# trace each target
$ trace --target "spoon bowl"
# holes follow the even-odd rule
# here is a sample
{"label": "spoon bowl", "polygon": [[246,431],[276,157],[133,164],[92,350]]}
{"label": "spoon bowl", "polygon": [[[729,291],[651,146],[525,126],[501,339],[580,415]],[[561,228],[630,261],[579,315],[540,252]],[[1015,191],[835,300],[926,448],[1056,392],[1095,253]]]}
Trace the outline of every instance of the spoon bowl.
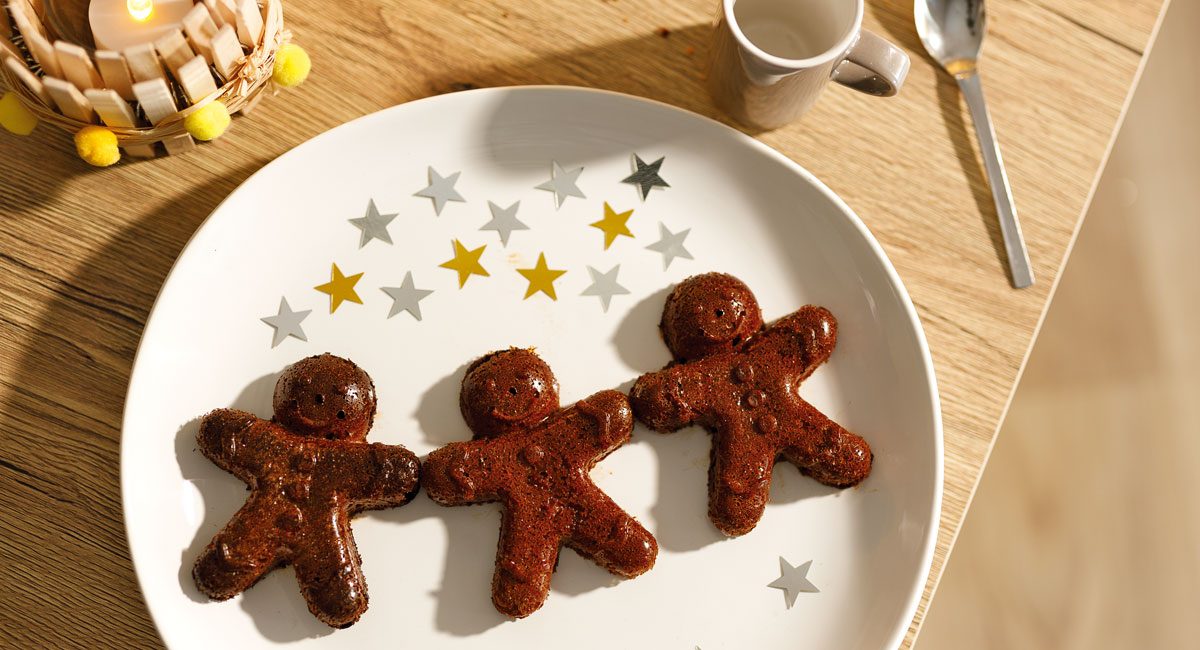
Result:
{"label": "spoon bowl", "polygon": [[986,27],[987,16],[983,0],[915,0],[914,13],[917,31],[925,48],[932,58],[954,75],[953,67],[962,66],[973,67],[978,60]]}

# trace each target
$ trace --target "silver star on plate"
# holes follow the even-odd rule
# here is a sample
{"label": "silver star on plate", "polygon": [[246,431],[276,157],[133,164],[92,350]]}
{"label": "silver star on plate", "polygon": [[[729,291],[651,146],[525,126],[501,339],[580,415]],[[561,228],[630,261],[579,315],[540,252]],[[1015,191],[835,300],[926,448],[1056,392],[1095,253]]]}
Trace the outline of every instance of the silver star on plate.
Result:
{"label": "silver star on plate", "polygon": [[285,297],[282,297],[277,315],[260,318],[274,329],[272,349],[290,335],[302,341],[308,341],[300,323],[310,314],[312,310],[292,311]]}
{"label": "silver star on plate", "polygon": [[389,224],[398,214],[382,214],[378,211],[373,199],[369,199],[366,213],[363,217],[350,219],[348,221],[361,230],[360,249],[373,239],[378,239],[392,245],[392,240],[387,229]]}
{"label": "silver star on plate", "polygon": [[590,266],[586,266],[592,278],[592,284],[583,291],[581,295],[590,296],[598,296],[602,303],[603,310],[607,313],[611,300],[614,295],[630,294],[630,290],[618,284],[617,278],[620,267],[619,263],[607,272],[603,273]]}
{"label": "silver star on plate", "polygon": [[535,189],[545,190],[554,192],[556,201],[556,209],[560,207],[568,196],[587,198],[577,186],[577,180],[584,168],[580,167],[570,171],[565,171],[557,161],[552,161],[552,170],[551,179],[542,184],[535,187]]}
{"label": "silver star on plate", "polygon": [[422,317],[419,305],[421,300],[433,293],[433,290],[423,290],[415,288],[411,271],[406,274],[400,287],[382,287],[381,290],[388,294],[394,301],[388,316],[389,319],[402,311],[408,311],[416,320],[421,321]]}
{"label": "silver star on plate", "polygon": [[820,590],[808,580],[806,576],[812,564],[812,560],[793,567],[780,555],[780,564],[781,576],[766,586],[786,591],[785,596],[788,608],[791,608],[800,592],[816,593]]}
{"label": "silver star on plate", "polygon": [[430,184],[425,188],[415,193],[414,195],[434,199],[435,214],[439,215],[447,201],[466,202],[454,187],[461,173],[456,172],[447,177],[442,177],[431,165],[428,169]]}
{"label": "silver star on plate", "polygon": [[646,248],[663,254],[664,271],[668,268],[671,262],[677,257],[688,259],[694,259],[690,252],[682,244],[690,232],[690,228],[677,233],[672,233],[665,225],[660,222],[660,240],[646,247]]}
{"label": "silver star on plate", "polygon": [[641,198],[645,201],[651,189],[656,186],[665,188],[670,187],[658,174],[660,168],[664,161],[665,157],[661,157],[652,163],[646,164],[635,152],[634,156],[635,172],[620,182],[637,184]]}
{"label": "silver star on plate", "polygon": [[499,233],[503,245],[507,245],[508,238],[514,230],[529,230],[528,226],[516,218],[516,214],[519,207],[520,201],[515,202],[506,208],[502,208],[490,200],[488,204],[492,215],[492,220],[480,228],[480,230],[493,230]]}

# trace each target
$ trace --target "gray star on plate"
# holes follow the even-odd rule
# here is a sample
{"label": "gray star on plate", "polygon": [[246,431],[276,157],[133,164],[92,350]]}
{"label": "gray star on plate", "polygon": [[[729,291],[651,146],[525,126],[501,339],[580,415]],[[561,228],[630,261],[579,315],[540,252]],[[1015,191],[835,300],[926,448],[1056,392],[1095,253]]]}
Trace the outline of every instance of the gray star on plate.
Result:
{"label": "gray star on plate", "polygon": [[461,173],[457,172],[443,178],[431,165],[428,169],[429,177],[429,185],[413,195],[434,199],[435,214],[439,215],[447,201],[465,202],[465,200],[454,187]]}
{"label": "gray star on plate", "polygon": [[392,245],[392,240],[387,229],[389,224],[398,214],[382,214],[378,211],[373,199],[369,199],[366,213],[363,217],[350,219],[348,221],[361,230],[360,249],[373,239],[378,239]]}
{"label": "gray star on plate", "polygon": [[660,222],[660,240],[645,248],[661,253],[663,257],[664,271],[668,268],[671,262],[677,257],[688,259],[694,259],[690,252],[682,244],[690,232],[690,228],[677,233],[672,233],[665,225]]}
{"label": "gray star on plate", "polygon": [[800,592],[816,593],[820,590],[808,580],[806,576],[812,564],[812,560],[793,567],[780,555],[780,564],[781,576],[766,586],[786,591],[785,596],[788,608],[791,608]]}
{"label": "gray star on plate", "polygon": [[568,196],[587,198],[577,186],[577,180],[584,168],[580,167],[570,171],[565,171],[557,161],[552,161],[552,170],[551,179],[535,188],[554,192],[556,201],[556,209],[560,207]]}
{"label": "gray star on plate", "polygon": [[382,287],[381,290],[388,294],[394,301],[388,316],[389,319],[402,311],[408,311],[416,320],[421,321],[422,317],[419,305],[421,300],[433,293],[433,290],[423,290],[415,288],[410,270],[406,275],[400,287]]}
{"label": "gray star on plate", "polygon": [[620,267],[619,263],[607,272],[603,273],[590,266],[586,266],[592,278],[592,284],[583,291],[581,295],[590,296],[598,296],[602,303],[603,310],[607,313],[613,295],[620,295],[629,294],[631,291],[617,283],[617,277]]}
{"label": "gray star on plate", "polygon": [[292,311],[285,297],[282,297],[277,315],[260,318],[263,321],[275,329],[271,348],[275,347],[290,335],[302,341],[308,341],[300,323],[310,314],[312,310]]}
{"label": "gray star on plate", "polygon": [[661,157],[653,163],[647,164],[635,153],[634,160],[636,168],[634,173],[622,180],[622,182],[636,184],[643,201],[645,201],[652,187],[671,187],[659,175],[659,170],[666,157]]}
{"label": "gray star on plate", "polygon": [[492,215],[492,220],[480,228],[480,230],[493,230],[499,233],[503,245],[507,245],[508,238],[514,230],[529,230],[528,226],[516,218],[516,214],[519,207],[520,201],[515,202],[506,208],[502,208],[490,200],[488,204]]}

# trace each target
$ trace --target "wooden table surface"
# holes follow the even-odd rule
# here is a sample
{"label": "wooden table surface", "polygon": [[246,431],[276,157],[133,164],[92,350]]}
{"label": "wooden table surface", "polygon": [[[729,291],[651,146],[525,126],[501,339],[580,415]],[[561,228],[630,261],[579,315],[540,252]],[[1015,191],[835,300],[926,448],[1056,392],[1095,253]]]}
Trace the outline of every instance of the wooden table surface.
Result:
{"label": "wooden table surface", "polygon": [[[408,100],[476,87],[522,84],[569,84],[611,89],[670,103],[719,119],[702,83],[715,0],[408,0],[345,0],[339,3],[289,0],[286,23],[314,60],[314,72],[303,87],[266,100],[219,141],[191,154],[94,170],[77,158],[70,137],[43,124],[28,138],[0,132],[0,549],[0,647],[150,647],[161,645],[139,592],[125,540],[119,489],[119,442],[123,400],[138,339],[162,280],[191,233],[214,207],[251,173],[293,146],[345,121]],[[833,86],[799,123],[755,136],[812,171],[844,199],[878,238],[910,293],[928,337],[941,394],[945,431],[945,487],[941,527],[930,577],[905,645],[913,643],[1063,265],[1164,4],[1159,0],[991,0],[982,75],[1037,279],[1032,289],[1012,290],[1008,283],[999,228],[968,114],[953,81],[923,55],[907,0],[866,0],[865,25],[909,51],[913,66],[900,96],[882,100]]]}

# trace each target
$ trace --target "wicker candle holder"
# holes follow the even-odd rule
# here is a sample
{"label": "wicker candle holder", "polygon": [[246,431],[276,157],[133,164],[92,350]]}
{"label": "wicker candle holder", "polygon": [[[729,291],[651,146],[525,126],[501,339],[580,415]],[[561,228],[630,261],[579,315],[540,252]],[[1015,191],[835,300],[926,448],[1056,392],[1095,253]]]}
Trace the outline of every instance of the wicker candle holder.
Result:
{"label": "wicker candle holder", "polygon": [[[169,29],[155,41],[120,51],[93,50],[61,38],[42,0],[9,0],[0,16],[0,78],[19,102],[18,107],[8,95],[0,102],[0,122],[16,133],[27,132],[33,128],[12,128],[9,124],[30,125],[42,120],[75,133],[81,157],[93,164],[108,165],[119,157],[113,143],[134,157],[153,157],[161,150],[170,155],[195,149],[197,139],[210,140],[224,131],[230,113],[249,113],[269,84],[291,86],[302,82],[308,71],[308,56],[290,42],[291,33],[283,27],[282,0],[196,0],[179,28]],[[99,146],[106,155],[93,155]]]}

